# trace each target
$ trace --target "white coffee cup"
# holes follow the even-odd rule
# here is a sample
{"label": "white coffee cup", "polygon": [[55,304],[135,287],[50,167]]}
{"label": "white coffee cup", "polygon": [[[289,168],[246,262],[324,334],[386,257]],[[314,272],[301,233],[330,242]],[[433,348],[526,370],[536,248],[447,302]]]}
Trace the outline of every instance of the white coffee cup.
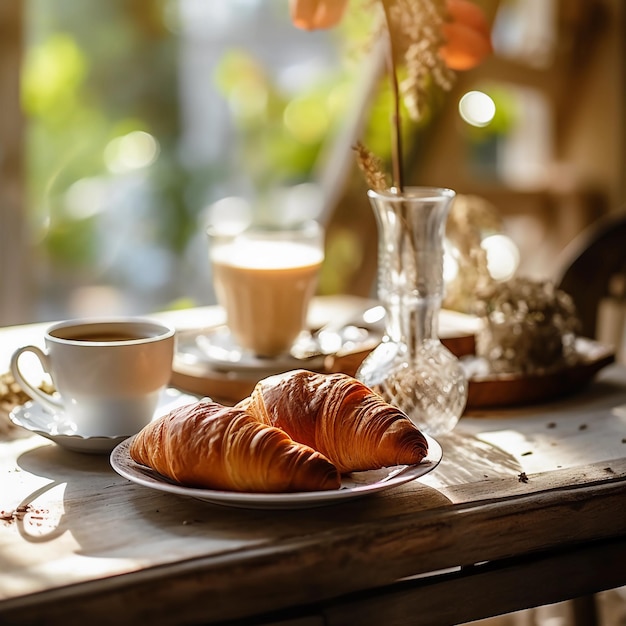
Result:
{"label": "white coffee cup", "polygon": [[[156,410],[160,394],[170,381],[175,344],[175,329],[155,320],[134,317],[88,320],[71,320],[52,325],[45,333],[45,351],[33,344],[16,349],[11,358],[11,370],[15,379],[28,395],[50,412],[63,415],[64,420],[80,435],[86,437],[116,437],[133,435],[151,421]],[[28,380],[20,365],[20,357],[27,352],[34,354],[50,377],[57,392],[53,395],[46,393]]]}
{"label": "white coffee cup", "polygon": [[299,227],[246,231],[235,236],[221,235],[211,230],[209,254],[212,266],[214,288],[218,302],[226,310],[227,324],[238,345],[259,356],[272,357],[288,352],[297,337],[306,326],[309,304],[315,292],[324,255],[323,232],[320,226],[314,222],[307,222]]}

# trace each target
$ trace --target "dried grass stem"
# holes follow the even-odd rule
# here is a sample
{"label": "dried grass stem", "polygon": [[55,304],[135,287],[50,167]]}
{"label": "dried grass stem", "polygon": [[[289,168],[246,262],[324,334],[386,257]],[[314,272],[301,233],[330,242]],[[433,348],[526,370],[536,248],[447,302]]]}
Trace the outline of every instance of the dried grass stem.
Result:
{"label": "dried grass stem", "polygon": [[393,32],[392,20],[390,12],[390,0],[382,0],[382,4],[387,28],[386,27],[388,41],[387,54],[387,63],[392,95],[392,122],[391,126],[392,132],[392,148],[391,152],[392,162],[392,171],[393,185],[399,194],[403,193],[404,187],[402,145],[402,126],[400,108],[400,96],[395,59],[394,39],[391,34]]}

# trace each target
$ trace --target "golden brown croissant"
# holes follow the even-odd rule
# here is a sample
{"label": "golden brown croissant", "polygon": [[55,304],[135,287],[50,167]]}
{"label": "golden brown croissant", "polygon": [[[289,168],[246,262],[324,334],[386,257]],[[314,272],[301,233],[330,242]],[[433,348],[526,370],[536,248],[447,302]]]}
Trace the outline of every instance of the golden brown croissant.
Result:
{"label": "golden brown croissant", "polygon": [[183,485],[213,489],[254,492],[287,492],[337,489],[341,486],[339,472],[323,455],[307,446],[293,441],[285,432],[261,423],[243,409],[228,407],[206,400],[174,409],[174,410],[143,428],[131,442],[130,453],[132,459]]}
{"label": "golden brown croissant", "polygon": [[283,375],[277,375],[261,380],[255,387],[250,397],[243,400],[237,405],[249,411],[264,423],[282,429],[294,440],[309,446],[323,454],[343,473],[402,464],[417,464],[427,455],[428,447],[425,437],[403,412],[386,402],[377,394],[355,379],[345,374],[320,374],[302,370],[296,370]]}

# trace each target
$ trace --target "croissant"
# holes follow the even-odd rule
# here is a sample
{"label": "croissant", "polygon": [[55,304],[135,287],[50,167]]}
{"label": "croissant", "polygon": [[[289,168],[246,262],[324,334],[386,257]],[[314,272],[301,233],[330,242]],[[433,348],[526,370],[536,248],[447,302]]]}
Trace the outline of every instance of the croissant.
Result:
{"label": "croissant", "polygon": [[417,464],[426,456],[428,449],[426,438],[404,413],[388,403],[362,383],[345,374],[320,374],[303,370],[295,370],[286,374],[273,376],[259,381],[248,398],[241,401],[237,406],[244,408],[263,423],[283,429],[291,438],[320,452],[334,464],[341,473],[372,469],[401,464]]}
{"label": "croissant", "polygon": [[150,467],[160,474],[182,485],[222,490],[271,493],[339,489],[340,476],[337,470],[323,455],[307,446],[293,441],[284,431],[261,423],[253,416],[239,408],[226,407],[207,399],[196,403],[180,407],[144,427],[131,441],[130,456],[136,462]]}

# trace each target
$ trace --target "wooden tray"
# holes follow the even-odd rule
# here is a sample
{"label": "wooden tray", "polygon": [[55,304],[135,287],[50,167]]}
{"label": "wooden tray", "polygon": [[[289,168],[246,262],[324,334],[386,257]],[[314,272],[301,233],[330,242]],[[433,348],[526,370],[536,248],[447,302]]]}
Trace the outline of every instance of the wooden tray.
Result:
{"label": "wooden tray", "polygon": [[612,348],[586,338],[578,338],[577,349],[579,353],[579,362],[572,366],[564,367],[540,374],[497,374],[486,376],[473,376],[469,380],[466,410],[482,408],[521,406],[554,400],[577,392],[592,380],[597,372],[615,361],[615,354]]}
{"label": "wooden tray", "polygon": [[[234,404],[249,395],[258,381],[263,375],[252,372],[219,370],[202,360],[185,359],[183,355],[177,354],[174,359],[171,385],[186,392],[201,396],[208,396],[224,404]],[[328,373],[339,372],[354,376],[362,362],[371,351],[378,345],[379,337],[373,338],[359,349],[326,356],[320,363],[303,361],[302,368]],[[442,343],[458,357],[473,354],[475,343],[473,334],[464,331],[454,332],[449,327],[441,337]]]}

